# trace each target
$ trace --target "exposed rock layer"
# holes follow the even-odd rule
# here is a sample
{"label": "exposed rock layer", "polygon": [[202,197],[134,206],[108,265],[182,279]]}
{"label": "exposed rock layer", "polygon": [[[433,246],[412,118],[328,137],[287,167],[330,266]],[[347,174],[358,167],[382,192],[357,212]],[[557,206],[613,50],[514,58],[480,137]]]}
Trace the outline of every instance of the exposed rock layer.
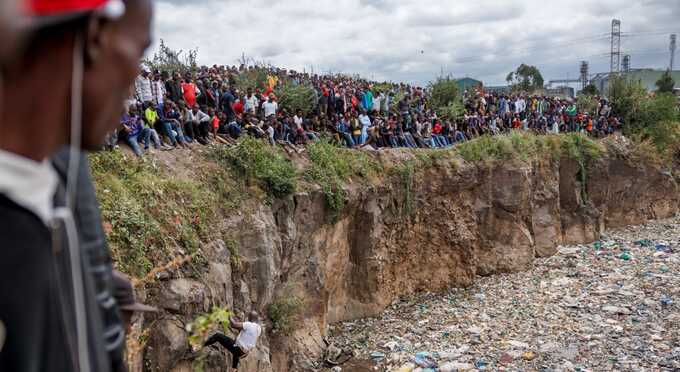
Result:
{"label": "exposed rock layer", "polygon": [[[301,192],[268,205],[255,203],[243,209],[251,211],[229,219],[225,224],[239,247],[239,263],[232,259],[223,242],[214,242],[203,248],[208,261],[199,279],[174,279],[159,282],[149,293],[149,300],[165,310],[151,325],[148,346],[145,352],[147,369],[162,371],[189,371],[197,355],[189,350],[184,324],[214,305],[233,306],[242,311],[256,309],[265,314],[266,305],[281,296],[296,296],[305,300],[300,325],[292,335],[284,337],[269,332],[263,337],[256,353],[248,357],[240,371],[301,371],[313,367],[325,347],[323,337],[328,323],[377,314],[398,297],[419,291],[440,291],[449,287],[470,285],[477,276],[527,269],[534,258],[552,255],[560,244],[587,243],[598,239],[604,228],[643,223],[648,220],[669,217],[679,211],[678,185],[670,173],[649,161],[606,155],[583,168],[572,159],[541,159],[528,162],[515,161],[490,164],[473,164],[440,159],[430,168],[417,172],[411,188],[388,177],[379,185],[349,184],[346,208],[337,216],[327,209],[322,191]],[[226,355],[211,349],[204,363],[205,371],[227,371]],[[394,162],[405,154],[382,153],[382,163]]]}

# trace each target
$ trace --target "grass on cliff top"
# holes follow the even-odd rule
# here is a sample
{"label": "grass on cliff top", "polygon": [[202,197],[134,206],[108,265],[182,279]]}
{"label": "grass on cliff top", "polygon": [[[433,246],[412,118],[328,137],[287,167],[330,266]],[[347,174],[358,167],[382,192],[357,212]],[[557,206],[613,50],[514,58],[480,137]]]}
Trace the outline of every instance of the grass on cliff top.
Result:
{"label": "grass on cliff top", "polygon": [[255,183],[272,197],[279,198],[292,194],[296,190],[297,176],[295,167],[291,161],[284,156],[279,146],[271,146],[264,141],[247,136],[236,145],[231,147],[223,146],[214,146],[208,154],[211,158],[248,181]]}
{"label": "grass on cliff top", "polygon": [[536,135],[521,131],[513,131],[509,133],[495,136],[485,136],[465,142],[455,147],[463,159],[470,162],[481,162],[518,159],[526,162],[537,157],[557,159],[563,156],[574,158],[578,160],[588,157],[594,158],[600,156],[604,151],[603,147],[595,140],[585,135],[577,133],[572,133],[557,135]]}
{"label": "grass on cliff top", "polygon": [[334,211],[340,211],[344,207],[346,195],[342,185],[353,178],[367,178],[375,176],[380,170],[380,165],[365,152],[342,148],[336,146],[326,141],[311,143],[307,148],[311,164],[304,172],[303,176],[307,181],[316,183],[321,186],[325,196],[327,205]]}
{"label": "grass on cliff top", "polygon": [[212,228],[220,209],[234,207],[236,198],[227,187],[227,176],[212,173],[202,180],[174,178],[148,160],[142,160],[119,151],[97,153],[90,156],[91,168],[101,206],[104,225],[113,259],[120,270],[135,277],[142,277],[154,267],[166,263],[177,255],[196,255],[194,262],[200,262],[200,243],[219,237]]}

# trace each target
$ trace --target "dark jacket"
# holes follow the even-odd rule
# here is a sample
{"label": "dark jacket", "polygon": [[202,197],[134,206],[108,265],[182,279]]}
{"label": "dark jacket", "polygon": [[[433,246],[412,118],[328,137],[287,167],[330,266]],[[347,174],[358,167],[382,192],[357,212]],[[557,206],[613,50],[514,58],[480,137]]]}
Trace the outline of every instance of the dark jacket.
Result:
{"label": "dark jacket", "polygon": [[[112,262],[102,226],[100,209],[93,183],[91,178],[87,156],[81,154],[75,210],[75,218],[78,229],[81,250],[88,261],[86,265],[91,273],[93,289],[101,317],[102,341],[111,361],[113,372],[125,371],[123,352],[125,345],[125,332],[121,317],[113,296]],[[52,162],[63,184],[66,184],[69,154],[68,148],[64,147],[52,158]]]}
{"label": "dark jacket", "polygon": [[71,314],[73,314],[71,291],[66,287],[71,282],[65,278],[67,273],[65,250],[53,251],[51,231],[37,216],[0,194],[0,321],[6,330],[6,339],[4,345],[0,345],[0,371],[24,372],[63,371],[76,371],[75,362],[77,356],[74,344],[75,328]]}
{"label": "dark jacket", "polygon": [[173,102],[177,103],[181,100],[183,99],[182,91],[181,88],[180,83],[173,80],[169,80],[165,82],[166,93],[167,92],[169,97]]}
{"label": "dark jacket", "polygon": [[[84,295],[84,302],[87,354],[82,354],[78,347],[75,298],[71,253],[64,224],[56,221],[48,227],[36,215],[13,202],[4,195],[0,195],[0,285],[0,319],[7,331],[6,341],[0,352],[0,371],[25,372],[78,371],[79,355],[84,355],[89,361],[92,371],[111,371],[111,361],[106,349],[101,310],[97,302],[94,279],[87,255],[82,249],[79,264],[82,269],[82,287]],[[55,197],[55,205],[64,206],[64,192],[62,186]]]}

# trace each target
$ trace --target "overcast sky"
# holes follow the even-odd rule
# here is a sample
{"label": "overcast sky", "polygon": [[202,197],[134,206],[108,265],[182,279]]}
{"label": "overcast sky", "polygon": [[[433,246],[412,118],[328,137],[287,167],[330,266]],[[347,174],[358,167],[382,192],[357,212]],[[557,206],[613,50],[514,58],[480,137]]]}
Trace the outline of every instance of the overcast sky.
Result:
{"label": "overcast sky", "polygon": [[424,83],[443,72],[458,77],[469,76],[481,80],[487,85],[504,84],[506,75],[522,62],[538,66],[546,80],[578,77],[579,61],[588,60],[591,73],[609,71],[609,35],[613,17],[622,20],[622,52],[631,54],[631,67],[667,68],[670,57],[668,50],[670,32],[680,33],[680,0],[578,0],[562,1],[540,0],[219,0],[156,0],[155,31],[156,40],[162,38],[173,49],[198,49],[199,64],[234,64],[243,53],[250,58],[297,70],[354,73],[373,79]]}

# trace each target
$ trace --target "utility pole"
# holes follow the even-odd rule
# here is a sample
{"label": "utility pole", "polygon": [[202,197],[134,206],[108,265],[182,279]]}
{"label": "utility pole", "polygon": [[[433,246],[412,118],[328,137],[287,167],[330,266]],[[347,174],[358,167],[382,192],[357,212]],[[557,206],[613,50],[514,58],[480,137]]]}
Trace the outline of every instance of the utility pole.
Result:
{"label": "utility pole", "polygon": [[629,55],[624,55],[623,58],[622,66],[622,70],[625,74],[626,73],[630,72],[630,64],[631,56]]}
{"label": "utility pole", "polygon": [[610,73],[614,74],[620,72],[621,44],[621,21],[616,19],[612,20],[611,41],[610,67]]}
{"label": "utility pole", "polygon": [[588,84],[588,77],[589,65],[587,61],[581,61],[580,70],[580,74],[581,88],[583,91]]}
{"label": "utility pole", "polygon": [[676,38],[677,38],[676,34],[671,34],[670,37],[670,70],[673,71],[674,65],[674,60],[676,49]]}

